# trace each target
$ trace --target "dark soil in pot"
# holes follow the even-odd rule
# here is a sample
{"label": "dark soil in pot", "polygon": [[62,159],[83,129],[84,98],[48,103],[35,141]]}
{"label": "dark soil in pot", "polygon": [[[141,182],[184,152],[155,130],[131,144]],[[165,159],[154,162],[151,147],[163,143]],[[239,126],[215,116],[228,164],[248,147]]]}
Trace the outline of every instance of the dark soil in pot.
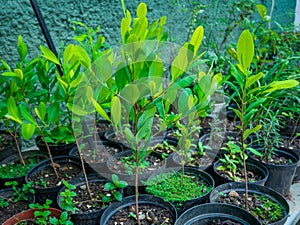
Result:
{"label": "dark soil in pot", "polygon": [[[202,153],[201,153],[196,150],[191,150],[191,155],[189,159],[190,160],[184,160],[187,161],[185,165],[186,166],[194,167],[200,169],[200,170],[209,171],[213,164],[213,163],[215,160],[216,155],[208,150],[206,152]],[[178,153],[174,153],[171,157],[172,157],[172,165],[175,167],[180,167],[182,158]]]}
{"label": "dark soil in pot", "polygon": [[[86,184],[83,180],[83,178],[72,181],[71,183],[75,185],[76,189],[72,190],[76,194],[72,199],[74,206],[77,208],[76,212],[71,214],[71,221],[76,225],[83,225],[87,224],[92,225],[99,225],[100,218],[103,212],[114,200],[112,196],[117,190],[120,194],[123,191],[120,189],[116,189],[112,191],[105,189],[105,184],[110,181],[102,178],[96,178],[95,176],[88,179],[90,191],[91,191],[92,199],[90,199],[87,190]],[[57,198],[58,206],[63,210],[61,199],[61,193],[65,191],[65,186],[58,192]],[[102,200],[106,198],[113,199],[107,203]]]}
{"label": "dark soil in pot", "polygon": [[14,196],[13,193],[14,193],[13,189],[9,188],[5,189],[0,190],[0,202],[3,207],[0,207],[0,224],[1,224],[9,218],[18,213],[29,208],[29,204],[34,202],[34,196],[32,195],[28,195],[28,200],[23,200],[15,202],[16,201]]}
{"label": "dark soil in pot", "polygon": [[[3,130],[0,130],[0,161],[1,161],[14,154],[18,152],[18,150],[13,136],[10,135],[10,134]],[[22,146],[22,142],[21,138],[18,138],[18,144],[21,151]]]}
{"label": "dark soil in pot", "polygon": [[[217,186],[224,183],[233,182],[245,182],[244,173],[244,169],[241,165],[237,167],[237,170],[233,178],[233,173],[232,175],[230,171],[226,170],[222,170],[218,169],[218,167],[223,165],[222,161],[218,161],[214,163],[213,169],[213,173],[212,175],[215,181]],[[260,185],[264,185],[268,177],[269,173],[266,167],[261,164],[258,162],[255,163],[248,160],[246,163],[247,171],[248,182]]]}
{"label": "dark soil in pot", "polygon": [[[248,184],[249,192],[248,190],[249,211],[264,224],[283,225],[287,219],[289,212],[289,206],[287,202],[284,197],[272,189],[267,187],[254,184]],[[218,186],[211,192],[210,197],[210,201],[213,202],[232,204],[240,207],[245,208],[245,183],[241,183],[231,182],[233,183],[228,183]]]}
{"label": "dark soil in pot", "polygon": [[[123,146],[118,143],[114,142],[106,141],[99,141],[95,143],[96,150],[92,150],[88,147],[86,147],[87,145],[83,146],[80,151],[81,151],[83,158],[85,161],[89,166],[91,170],[87,172],[91,173],[98,173],[100,174],[105,172],[108,170],[106,165],[108,158],[114,155],[123,151]],[[74,147],[70,152],[70,155],[79,157],[78,147]]]}
{"label": "dark soil in pot", "polygon": [[25,183],[25,176],[28,171],[34,166],[38,163],[48,158],[47,154],[41,152],[36,150],[32,150],[30,151],[22,152],[22,156],[25,164],[24,166],[20,161],[20,157],[18,152],[8,157],[0,162],[0,188],[4,188],[5,186],[5,182],[17,181],[20,187],[21,185]]}
{"label": "dark soil in pot", "polygon": [[102,119],[101,121],[101,119],[97,121],[96,124],[96,130],[100,139],[102,139],[102,140],[106,138],[104,136],[105,132],[106,132],[112,129],[113,129],[111,123],[109,121],[105,120]]}
{"label": "dark soil in pot", "polygon": [[107,131],[104,133],[104,137],[106,141],[107,140],[111,142],[115,142],[120,144],[126,149],[130,149],[130,146],[127,141],[125,137],[126,136],[124,136],[120,133],[116,134],[116,132],[112,129]]}
{"label": "dark soil in pot", "polygon": [[[124,151],[120,153],[119,153],[114,156],[110,157],[107,162],[107,166],[109,170],[109,174],[114,174],[118,175],[119,178],[126,181],[130,186],[134,186],[135,176],[134,174],[135,170],[135,162],[133,159],[132,151]],[[162,155],[156,152],[153,152],[145,158],[144,162],[142,162],[139,168],[139,182],[144,181],[146,181],[151,174],[156,170],[159,170],[165,168],[165,159],[163,159]]]}
{"label": "dark soil in pot", "polygon": [[46,199],[52,200],[52,207],[56,207],[56,196],[58,192],[62,186],[62,180],[70,181],[79,176],[82,170],[80,161],[76,157],[66,156],[57,156],[53,158],[59,177],[57,177],[51,164],[49,159],[41,162],[35,165],[32,169],[27,172],[25,179],[26,183],[33,181],[33,187],[35,191],[36,201],[42,205]]}
{"label": "dark soil in pot", "polygon": [[260,162],[268,169],[269,173],[269,175],[265,185],[273,189],[281,194],[285,196],[289,194],[290,187],[292,183],[296,168],[299,162],[299,156],[296,155],[293,151],[286,149],[285,150],[281,149],[278,149],[274,151],[275,152],[271,155],[271,159],[267,162],[258,158],[254,156],[250,155],[250,158],[256,161],[256,162]]}
{"label": "dark soil in pot", "polygon": [[192,206],[207,202],[210,191],[214,188],[214,181],[210,175],[205,172],[192,167],[184,167],[184,176],[182,179],[182,169],[179,167],[176,168],[168,168],[157,172],[153,174],[149,178],[146,183],[146,192],[162,198],[166,201],[171,202],[177,209],[179,214],[192,207]]}
{"label": "dark soil in pot", "polygon": [[[160,224],[170,225],[174,224],[177,218],[177,214],[175,209],[173,205],[169,203],[164,201],[160,198],[150,195],[139,195],[139,213],[141,221],[141,225],[145,225]],[[125,198],[120,202],[114,203],[106,209],[102,216],[100,221],[100,225],[113,225],[118,224],[135,225],[138,223],[134,217],[135,209],[135,196],[130,196]]]}
{"label": "dark soil in pot", "polygon": [[183,213],[177,220],[175,225],[189,225],[193,224],[202,225],[262,225],[252,214],[241,208],[233,205],[228,204],[212,203],[207,203],[205,204],[199,205],[192,208]]}
{"label": "dark soil in pot", "polygon": [[[68,155],[70,150],[77,145],[75,144],[77,143],[69,143],[67,144],[60,144],[56,145],[52,144],[48,144],[51,152],[52,156],[55,156]],[[39,149],[44,152],[48,153],[48,151],[45,144],[42,140],[40,136],[37,136],[36,139],[36,144]]]}

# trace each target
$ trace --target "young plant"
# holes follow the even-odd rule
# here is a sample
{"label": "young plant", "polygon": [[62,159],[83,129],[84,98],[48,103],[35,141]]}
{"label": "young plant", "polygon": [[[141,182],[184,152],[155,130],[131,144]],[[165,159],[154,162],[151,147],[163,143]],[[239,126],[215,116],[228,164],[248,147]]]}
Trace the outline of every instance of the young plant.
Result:
{"label": "young plant", "polygon": [[47,199],[45,203],[42,205],[38,204],[40,203],[30,204],[30,208],[34,209],[38,209],[34,212],[34,215],[35,223],[39,225],[49,225],[47,224],[56,225],[73,225],[73,223],[74,222],[70,221],[68,213],[65,211],[62,212],[59,219],[52,216],[51,215],[50,206],[52,202],[51,200]]}
{"label": "young plant", "polygon": [[12,188],[13,192],[13,201],[16,202],[24,200],[27,201],[29,196],[30,195],[34,195],[34,189],[32,188],[33,182],[29,182],[25,184],[22,185],[22,188],[18,188],[18,182],[16,181],[12,181],[10,182],[5,182],[5,186],[10,187]]}
{"label": "young plant", "polygon": [[[241,124],[238,127],[240,131],[241,141],[242,156],[246,186],[246,190],[245,199],[246,209],[248,209],[248,184],[246,162],[246,139],[252,134],[260,130],[262,125],[257,123],[255,119],[260,115],[259,113],[263,114],[263,107],[270,103],[269,99],[274,99],[276,91],[293,87],[299,84],[296,80],[292,80],[274,81],[265,85],[261,85],[260,81],[263,76],[262,71],[255,75],[252,75],[250,66],[254,55],[254,44],[252,35],[248,30],[244,30],[240,35],[237,46],[236,57],[238,64],[236,65],[231,65],[231,74],[225,79],[227,84],[233,91],[231,98],[237,106],[237,108],[233,109]],[[228,80],[232,76],[233,81]]]}

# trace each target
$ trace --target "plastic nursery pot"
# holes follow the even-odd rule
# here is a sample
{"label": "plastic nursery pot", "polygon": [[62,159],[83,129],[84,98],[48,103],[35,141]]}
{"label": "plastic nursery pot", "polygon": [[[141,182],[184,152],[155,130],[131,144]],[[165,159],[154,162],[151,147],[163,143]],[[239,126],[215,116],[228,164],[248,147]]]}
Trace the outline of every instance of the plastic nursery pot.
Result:
{"label": "plastic nursery pot", "polygon": [[[179,217],[175,223],[175,225],[190,225],[194,224],[201,225],[205,225],[214,221],[221,221],[219,222],[229,221],[237,223],[244,225],[261,225],[261,222],[249,212],[243,209],[233,205],[228,204],[212,203],[208,203],[196,206],[191,208],[185,212]],[[225,223],[228,224],[230,223]]]}
{"label": "plastic nursery pot", "polygon": [[[194,197],[191,199],[186,200],[174,199],[170,201],[176,208],[179,215],[180,215],[187,210],[193,206],[209,202],[209,195],[211,191],[214,187],[215,183],[212,177],[206,172],[193,167],[189,167],[185,166],[184,169],[184,175],[189,176],[189,177],[193,176],[194,178],[192,182],[196,181],[200,182],[196,184],[200,184],[201,183],[205,184],[204,188],[211,188],[204,193],[198,197]],[[174,168],[167,168],[163,170],[153,173],[149,178],[146,183],[146,193],[154,194],[159,197],[163,198],[163,196],[156,193],[150,193],[147,187],[149,187],[149,183],[152,183],[154,188],[159,186],[162,180],[164,182],[172,174],[179,173],[180,177],[182,172],[182,167],[178,167]],[[170,195],[172,196],[174,195],[178,196],[182,193],[175,193],[172,189]],[[179,183],[178,181],[178,187],[176,190],[180,189],[181,183],[181,178]],[[167,194],[166,189],[163,194]],[[168,199],[164,199],[165,201],[169,201]],[[192,192],[189,189],[188,192]]]}
{"label": "plastic nursery pot", "polygon": [[124,136],[121,134],[116,134],[116,132],[112,129],[108,130],[104,133],[104,137],[106,141],[107,140],[111,142],[115,142],[122,145],[124,149],[130,149],[130,147]]}
{"label": "plastic nursery pot", "polygon": [[[7,138],[7,144],[5,144],[3,145],[1,141],[0,152],[0,161],[1,161],[14,154],[18,152],[17,146],[15,142],[13,137],[8,133],[4,130],[0,130],[0,137],[2,137],[5,141]],[[19,134],[18,143],[20,150],[22,149],[22,140]]]}
{"label": "plastic nursery pot", "polygon": [[[97,173],[102,174],[106,172],[107,172],[107,161],[109,157],[114,155],[123,151],[123,146],[120,144],[115,142],[107,141],[98,141],[94,143],[96,148],[96,151],[92,150],[91,151],[89,147],[83,147],[81,150],[82,155],[84,160],[85,160],[87,173]],[[69,155],[79,157],[79,154],[77,146],[76,146],[69,151]]]}
{"label": "plastic nursery pot", "polygon": [[[29,193],[25,196],[29,199],[27,200],[23,200],[15,202],[13,202],[7,206],[2,208],[1,206],[0,209],[0,224],[3,224],[4,220],[5,221],[16,214],[22,211],[29,209],[29,204],[33,203],[35,202],[35,198],[33,194],[29,194]],[[0,194],[1,198],[10,199],[13,201],[14,199],[14,190],[11,188],[5,188],[7,189],[2,189],[0,190]]]}
{"label": "plastic nursery pot", "polygon": [[[252,172],[255,175],[259,177],[260,177],[260,179],[255,181],[251,181],[251,183],[252,183],[263,186],[268,178],[269,172],[265,166],[258,162],[255,162],[247,160],[246,163],[246,165],[248,172]],[[222,162],[218,160],[218,161],[215,162],[213,166],[213,171],[212,175],[215,181],[216,185],[217,186],[225,183],[234,182],[234,180],[231,180],[223,175],[221,175],[219,171],[217,169],[221,164],[222,166]],[[241,165],[240,168],[242,167]]]}
{"label": "plastic nursery pot", "polygon": [[[278,165],[265,163],[266,162],[261,162],[269,171],[269,175],[268,178],[265,183],[265,186],[269,187],[273,189],[281,194],[285,196],[289,194],[290,190],[290,187],[292,183],[294,176],[299,160],[299,156],[295,153],[292,151],[288,149],[282,150],[284,149],[278,149],[273,153],[280,157],[283,157],[287,159],[292,161],[292,163],[288,164],[282,164]],[[250,158],[256,162],[260,162],[254,157],[250,156]]]}
{"label": "plastic nursery pot", "polygon": [[[130,173],[124,168],[122,171],[118,169],[116,169],[116,165],[121,164],[125,165],[127,163],[121,163],[120,159],[124,157],[128,157],[132,156],[132,152],[131,150],[127,150],[110,157],[107,161],[108,174],[111,178],[111,174],[116,174],[121,180],[125,180],[128,184],[129,186],[128,188],[135,186],[135,177],[134,170]],[[151,163],[154,165],[145,166],[147,167],[138,175],[139,179],[138,181],[139,185],[143,185],[143,182],[147,180],[155,171],[160,171],[166,167],[166,163],[165,159],[163,159],[162,155],[156,152],[152,152],[146,159],[146,161],[148,157],[152,159]]]}
{"label": "plastic nursery pot", "polygon": [[[21,212],[13,216],[4,222],[2,225],[9,225],[22,224],[21,222],[28,220],[34,219],[34,212],[38,210],[36,209],[28,209],[28,210]],[[62,212],[61,210],[54,208],[50,208],[46,210],[48,210],[51,212],[50,216],[59,219]]]}
{"label": "plastic nursery pot", "polygon": [[[271,200],[279,205],[283,210],[283,214],[282,218],[281,218],[275,222],[271,223],[268,224],[273,225],[284,225],[288,217],[290,209],[287,200],[280,194],[272,189],[265,186],[249,183],[248,186],[248,191],[249,195],[255,195],[259,196],[261,195]],[[216,203],[219,196],[227,195],[228,194],[233,192],[233,191],[239,194],[244,194],[245,192],[245,183],[242,183],[233,182],[229,183],[226,183],[218,186],[213,189],[210,194],[209,199],[211,203]]]}
{"label": "plastic nursery pot", "polygon": [[[51,207],[57,207],[56,201],[56,197],[58,192],[62,187],[62,179],[63,179],[69,182],[79,176],[82,172],[81,162],[76,157],[68,156],[57,156],[53,158],[59,177],[57,178],[52,167],[50,159],[45,160],[37,164],[31,169],[28,172],[25,177],[25,183],[32,181],[39,184],[34,184],[33,188],[35,192],[36,202],[41,204],[45,203],[46,199],[52,200]],[[43,185],[46,184],[46,187]],[[42,178],[42,182],[40,178]]]}
{"label": "plastic nursery pot", "polygon": [[[92,209],[84,207],[82,207],[88,211],[77,211],[73,214],[70,215],[71,221],[72,221],[74,225],[98,225],[100,220],[100,218],[104,211],[107,207],[96,209]],[[81,193],[86,193],[83,195],[87,197],[83,200],[88,202],[89,198],[88,194],[86,190],[80,192],[80,189],[84,188],[86,184],[83,176],[78,178],[70,182],[71,184],[75,185],[77,190],[79,190],[79,192],[75,194],[81,198],[83,198]],[[90,184],[90,188],[92,184],[94,188],[98,189],[100,185],[103,185],[108,182],[108,180],[94,174],[88,176],[88,183]],[[65,192],[65,187],[62,187],[58,193],[57,196],[57,203],[59,208],[63,210],[62,203],[61,192]],[[93,202],[89,200],[89,204],[93,204]],[[97,193],[92,190],[91,190],[94,194]],[[76,189],[71,191],[76,192]],[[101,193],[104,194],[106,193]]]}
{"label": "plastic nursery pot", "polygon": [[[51,152],[52,156],[57,156],[68,155],[70,150],[77,145],[75,144],[77,143],[70,143],[66,144],[62,144],[56,145],[48,144]],[[49,153],[48,152],[47,148],[45,144],[42,140],[40,136],[37,136],[35,141],[37,146],[41,151],[45,152]]]}
{"label": "plastic nursery pot", "polygon": [[104,140],[105,138],[104,136],[105,132],[106,132],[113,129],[111,124],[112,123],[108,121],[103,119],[99,119],[101,120],[97,120],[95,125],[97,130],[98,135],[101,140]]}
{"label": "plastic nursery pot", "polygon": [[[159,215],[155,215],[156,217],[160,217],[170,215],[169,219],[170,223],[165,223],[167,224],[172,224],[176,221],[177,217],[177,213],[175,208],[171,203],[167,202],[160,198],[152,195],[142,195],[144,194],[138,196],[139,207],[147,206],[151,209],[155,208],[156,206],[159,210],[158,211]],[[112,219],[113,216],[121,211],[126,209],[130,207],[131,206],[135,207],[135,196],[129,196],[125,198],[120,202],[115,202],[110,205],[104,212],[101,217],[100,224],[101,225],[110,225],[117,224]],[[135,219],[133,219],[133,223],[136,223]],[[129,224],[128,222],[124,222],[123,224]],[[129,218],[126,214],[125,218]]]}
{"label": "plastic nursery pot", "polygon": [[[37,163],[48,158],[48,155],[44,153],[37,150],[29,150],[31,151],[26,151],[22,152],[22,156],[26,164],[26,166],[22,168],[20,166],[20,170],[16,171],[9,177],[7,176],[5,177],[0,174],[0,188],[5,188],[5,182],[10,182],[14,181],[18,182],[18,186],[21,187],[25,182],[25,176],[27,172],[30,169],[29,164],[32,167]],[[11,165],[13,166],[17,164],[21,166],[20,158],[19,153],[15,153],[0,162],[1,167],[3,166],[7,166]],[[35,160],[34,163],[30,162],[29,163],[29,159]]]}

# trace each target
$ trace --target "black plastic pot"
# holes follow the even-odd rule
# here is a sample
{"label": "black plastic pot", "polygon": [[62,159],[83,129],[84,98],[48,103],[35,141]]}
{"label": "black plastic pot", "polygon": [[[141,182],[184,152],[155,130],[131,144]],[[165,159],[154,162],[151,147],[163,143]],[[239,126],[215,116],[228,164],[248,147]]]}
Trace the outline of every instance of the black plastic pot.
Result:
{"label": "black plastic pot", "polygon": [[[84,161],[85,159],[87,173],[98,173],[100,174],[107,173],[108,170],[107,165],[107,161],[109,157],[114,155],[123,151],[123,146],[118,143],[105,140],[106,141],[99,141],[95,142],[95,146],[97,147],[96,152],[94,153],[94,151],[87,147],[82,149],[81,150]],[[70,150],[69,155],[79,157],[79,154],[77,146],[76,146]],[[116,151],[115,153],[112,153],[108,152],[105,148],[107,147],[111,147],[117,150]],[[90,156],[94,154],[96,155],[95,156],[95,158],[94,158]]]}
{"label": "black plastic pot", "polygon": [[[299,160],[299,156],[295,153],[292,151],[288,149],[282,150],[284,149],[279,149],[274,152],[274,153],[281,157],[285,157],[287,159],[291,160],[292,162],[291,164],[277,165],[261,162],[268,170],[269,171],[269,175],[265,185],[266,186],[271,188],[283,195],[288,195],[290,190],[290,187],[292,183],[294,176]],[[256,162],[260,162],[255,158],[251,156],[249,157]]]}
{"label": "black plastic pot", "polygon": [[130,146],[126,140],[125,137],[124,137],[120,134],[117,135],[115,131],[112,129],[109,130],[104,133],[104,137],[106,141],[107,140],[111,142],[115,142],[122,145],[124,149],[130,149]]}
{"label": "black plastic pot", "polygon": [[[84,212],[76,212],[70,216],[71,220],[72,221],[74,225],[87,225],[85,224],[92,225],[98,225],[100,221],[100,218],[104,211],[107,207],[101,209],[92,211],[91,210]],[[100,177],[96,178],[98,177],[96,175],[92,175],[88,177],[88,180],[89,184],[96,183],[100,185],[100,184],[104,184],[109,181],[108,180]],[[74,180],[70,182],[72,184],[76,186],[76,188],[80,188],[80,186],[85,186],[86,184],[83,177]],[[65,191],[65,187],[64,187],[59,190],[59,191],[57,195],[57,203],[59,208],[63,210],[63,208],[61,204],[61,197],[60,193],[64,191]],[[87,199],[88,197],[88,193],[86,193],[87,195]]]}
{"label": "black plastic pot", "polygon": [[[158,197],[151,195],[139,195],[138,199],[139,201],[139,205],[144,205],[157,206],[168,211],[171,215],[175,222],[177,218],[177,214],[176,210],[172,204],[164,201],[164,200]],[[125,198],[120,202],[116,202],[110,205],[104,212],[102,216],[100,221],[100,225],[106,225],[110,219],[114,214],[118,213],[119,210],[132,206],[135,206],[135,196],[130,196]]]}
{"label": "black plastic pot", "polygon": [[[14,154],[15,153],[19,152],[18,151],[16,143],[13,141],[13,137],[12,139],[12,144],[8,145],[9,146],[2,148],[4,149],[0,149],[0,161],[1,161]],[[22,148],[22,140],[20,137],[16,140],[18,140],[18,144],[21,151]],[[10,134],[3,130],[0,130],[0,135],[2,134],[9,135],[10,135]]]}
{"label": "black plastic pot", "polygon": [[[269,172],[265,166],[258,162],[255,162],[255,163],[248,160],[247,159],[246,166],[248,171],[250,171],[260,177],[261,177],[261,179],[256,181],[250,182],[252,183],[260,185],[264,185],[268,177],[269,173]],[[233,180],[231,180],[220,174],[217,169],[221,164],[222,166],[222,162],[218,160],[218,161],[215,162],[213,166],[213,173],[212,175],[215,181],[216,185],[217,186],[226,183],[233,182]]]}
{"label": "black plastic pot", "polygon": [[[50,151],[53,157],[54,156],[60,156],[65,155],[67,156],[72,148],[76,146],[76,143],[68,143],[70,144],[65,144],[53,145],[49,144]],[[38,148],[42,151],[48,153],[48,152],[47,148],[45,144],[42,140],[40,136],[37,136],[35,141]]]}
{"label": "black plastic pot", "polygon": [[[288,217],[290,208],[288,203],[284,197],[280,194],[272,189],[265,186],[249,183],[248,186],[248,193],[251,194],[262,195],[274,201],[278,204],[284,209],[284,213],[283,218],[282,217],[279,221],[269,224],[276,225],[284,225],[284,224]],[[230,183],[226,183],[218,186],[213,189],[210,194],[209,198],[211,203],[215,203],[218,197],[223,194],[227,194],[233,191],[234,191],[240,194],[245,193],[245,183],[242,183],[232,182]]]}
{"label": "black plastic pot", "polygon": [[[121,157],[131,156],[132,155],[132,151],[131,150],[127,150],[110,157],[107,161],[108,174],[111,178],[111,174],[116,174],[121,180],[125,180],[128,184],[129,185],[128,189],[129,188],[135,185],[135,175],[126,173],[126,171],[122,172],[116,171],[114,168],[115,163],[120,160]],[[151,152],[153,153],[149,154],[163,161],[163,165],[160,167],[154,170],[150,170],[143,173],[139,174],[139,185],[143,185],[143,181],[145,181],[156,171],[160,171],[166,167],[166,163],[165,159],[162,158],[162,155],[156,152]]]}
{"label": "black plastic pot", "polygon": [[112,127],[111,122],[108,121],[103,119],[101,119],[96,122],[96,127],[98,135],[101,140],[104,140],[105,139],[104,135],[106,131],[112,130]]}
{"label": "black plastic pot", "polygon": [[175,225],[190,225],[195,224],[200,225],[204,225],[210,222],[219,220],[220,221],[226,221],[230,220],[230,221],[244,225],[261,225],[260,221],[255,218],[252,214],[245,210],[236,206],[228,204],[210,203],[199,205],[192,208],[183,213],[176,221]]}
{"label": "black plastic pot", "polygon": [[[56,201],[56,197],[58,192],[62,187],[63,185],[61,181],[55,186],[47,187],[45,188],[34,185],[33,188],[35,192],[36,203],[44,204],[46,200],[47,199],[53,200],[51,206],[53,207],[57,207]],[[63,163],[69,163],[67,164],[73,167],[77,167],[78,171],[78,176],[82,173],[82,169],[81,164],[77,157],[67,156],[55,156],[57,157],[53,157],[53,159],[54,163],[58,164]],[[32,180],[36,173],[48,167],[51,167],[51,163],[50,159],[47,159],[37,164],[30,170],[28,172],[25,177],[25,179],[26,183],[27,183]],[[68,182],[75,178],[71,177],[68,181],[67,179]],[[60,170],[60,167],[56,168]]]}
{"label": "black plastic pot", "polygon": [[[14,174],[14,176],[8,178],[0,177],[0,188],[5,188],[5,182],[10,182],[14,181],[18,182],[18,186],[21,187],[25,182],[25,175],[22,175]],[[26,151],[22,152],[22,155],[23,159],[35,157],[36,159],[40,159],[37,161],[42,161],[48,158],[48,155],[44,153],[37,150],[29,150],[31,151]],[[19,153],[14,153],[14,154],[8,157],[0,162],[0,165],[14,163],[20,163],[20,158]]]}
{"label": "black plastic pot", "polygon": [[[192,199],[183,202],[179,201],[172,201],[171,203],[175,205],[180,205],[180,207],[176,209],[179,215],[180,215],[187,210],[192,207],[200,204],[207,203],[209,200],[209,196],[210,192],[207,192],[205,195]],[[184,174],[186,175],[190,175],[199,177],[200,179],[204,181],[210,186],[213,188],[215,187],[215,183],[212,177],[206,172],[193,167],[184,167]],[[166,173],[172,173],[176,172],[181,173],[182,170],[180,166],[175,168],[167,168],[163,170],[159,171],[157,171],[151,175],[148,180],[147,182],[148,182],[153,179],[155,179],[155,176]],[[180,184],[179,184],[177,185],[182,185]]]}

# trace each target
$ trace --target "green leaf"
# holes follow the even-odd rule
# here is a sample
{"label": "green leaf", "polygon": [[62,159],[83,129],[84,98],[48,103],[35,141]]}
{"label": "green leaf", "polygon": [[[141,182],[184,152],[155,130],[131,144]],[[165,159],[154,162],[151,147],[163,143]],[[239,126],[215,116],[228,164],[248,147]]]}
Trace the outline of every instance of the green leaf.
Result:
{"label": "green leaf", "polygon": [[48,48],[43,46],[40,46],[40,48],[42,52],[43,55],[42,56],[47,59],[58,65],[60,65],[60,63],[58,59],[54,53]]}
{"label": "green leaf", "polygon": [[152,135],[151,134],[153,123],[153,119],[156,111],[156,107],[151,107],[151,108],[144,111],[138,120],[138,131],[136,136],[138,140],[142,140],[144,138],[148,138]]}
{"label": "green leaf", "polygon": [[189,64],[188,55],[191,54],[190,50],[189,50],[187,45],[184,45],[179,51],[177,55],[173,61],[171,67],[171,69],[172,81],[176,81],[178,77],[179,77],[185,73],[187,68]]}
{"label": "green leaf", "polygon": [[76,55],[80,61],[82,65],[86,68],[90,68],[91,66],[91,61],[89,56],[87,52],[80,46],[76,45],[75,47],[76,53]]}
{"label": "green leaf", "polygon": [[63,61],[64,65],[66,65],[74,55],[74,53],[75,49],[73,44],[69,44],[71,45],[68,45],[64,51]]}
{"label": "green leaf", "polygon": [[121,201],[122,199],[122,194],[120,192],[116,192],[114,193],[114,197],[117,201]]}
{"label": "green leaf", "polygon": [[271,88],[275,88],[275,90],[286,89],[288,89],[296,86],[300,83],[298,81],[294,80],[285,80],[281,81],[274,81],[269,85]]}
{"label": "green leaf", "polygon": [[20,61],[24,61],[28,53],[28,49],[27,45],[23,42],[23,39],[21,35],[19,35],[18,38],[18,52],[20,56]]}
{"label": "green leaf", "polygon": [[19,105],[19,109],[21,113],[21,114],[23,117],[25,119],[29,122],[33,124],[37,124],[36,123],[33,117],[32,116],[26,109],[22,104]]}
{"label": "green leaf", "polygon": [[15,74],[17,74],[18,77],[22,80],[23,80],[23,71],[20,69],[16,69],[14,70]]}
{"label": "green leaf", "polygon": [[244,134],[243,135],[243,139],[246,140],[250,134],[251,135],[253,133],[254,133],[261,129],[262,125],[258,125],[254,127],[255,128],[245,130]]}
{"label": "green leaf", "polygon": [[122,99],[123,99],[128,103],[131,105],[134,105],[140,97],[140,92],[138,86],[134,84],[130,84],[126,86],[125,86],[121,92]]}
{"label": "green leaf", "polygon": [[88,112],[81,108],[83,107],[80,106],[75,104],[67,103],[67,107],[68,107],[70,111],[76,115],[80,116],[84,116],[88,114]]}
{"label": "green leaf", "polygon": [[117,96],[113,96],[111,102],[111,118],[112,122],[115,126],[116,128],[121,122],[121,104],[120,100]]}
{"label": "green leaf", "polygon": [[38,107],[39,112],[40,116],[40,118],[43,122],[44,121],[47,110],[46,108],[46,104],[44,102],[40,102],[39,106]]}
{"label": "green leaf", "polygon": [[261,72],[258,73],[258,74],[248,77],[248,80],[247,78],[245,88],[248,88],[249,87],[254,83],[259,80],[263,77],[263,73]]}
{"label": "green leaf", "polygon": [[240,36],[238,41],[237,50],[237,56],[239,64],[241,65],[244,73],[249,69],[254,55],[254,45],[253,38],[249,30],[244,30]]}
{"label": "green leaf", "polygon": [[10,71],[8,72],[4,72],[1,74],[2,76],[13,77],[17,77],[21,79],[19,75],[20,74],[18,74],[14,72]]}
{"label": "green leaf", "polygon": [[106,183],[104,186],[104,189],[109,190],[114,190],[115,188],[114,184],[109,182],[110,183]]}
{"label": "green leaf", "polygon": [[21,133],[23,138],[28,141],[33,135],[35,131],[36,126],[33,124],[22,124],[21,129]]}
{"label": "green leaf", "polygon": [[137,17],[146,17],[147,13],[147,5],[143,2],[142,2],[138,5],[137,10]]}
{"label": "green leaf", "polygon": [[17,122],[18,123],[22,124],[23,122],[21,120],[20,114],[16,104],[15,99],[11,96],[10,98],[9,96],[7,108],[8,110],[8,118],[13,120]]}
{"label": "green leaf", "polygon": [[121,180],[120,179],[116,185],[118,188],[123,188],[128,186],[128,183],[125,181]]}
{"label": "green leaf", "polygon": [[260,4],[256,4],[256,7],[263,21],[267,20],[266,19],[267,13],[267,9],[264,5]]}
{"label": "green leaf", "polygon": [[195,56],[198,51],[201,44],[202,40],[204,36],[204,30],[202,26],[198,26],[195,30],[191,38],[190,43],[190,44],[194,46],[194,54]]}
{"label": "green leaf", "polygon": [[58,112],[60,112],[60,107],[58,102],[54,102],[56,103],[52,103],[49,107],[47,111],[47,117],[49,122],[51,123],[58,119],[59,119],[60,115]]}
{"label": "green leaf", "polygon": [[110,119],[106,112],[105,111],[97,101],[93,98],[89,99],[91,100],[93,105],[94,105],[94,107],[101,117],[102,117],[108,121],[110,121]]}
{"label": "green leaf", "polygon": [[117,175],[116,174],[112,174],[112,181],[114,184],[119,182],[119,179]]}

